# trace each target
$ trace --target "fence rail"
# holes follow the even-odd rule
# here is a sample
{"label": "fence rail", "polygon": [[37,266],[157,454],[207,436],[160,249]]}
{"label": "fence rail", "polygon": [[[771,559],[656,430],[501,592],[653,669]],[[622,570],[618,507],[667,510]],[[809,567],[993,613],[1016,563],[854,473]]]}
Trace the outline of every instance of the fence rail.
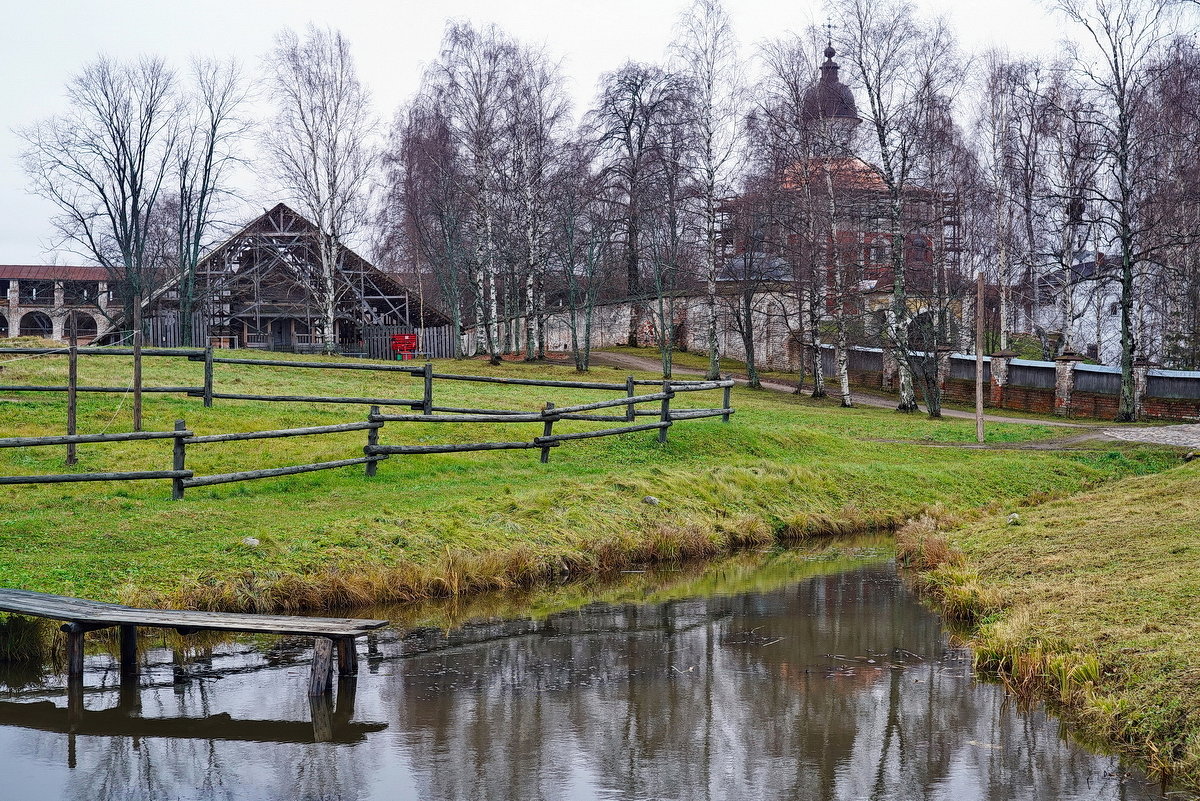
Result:
{"label": "fence rail", "polygon": [[[375,475],[377,463],[392,456],[525,449],[540,449],[542,463],[548,462],[550,451],[566,442],[656,430],[659,442],[667,442],[667,430],[678,421],[720,416],[727,423],[733,413],[729,393],[735,381],[636,381],[631,375],[622,383],[578,382],[433,373],[431,364],[400,370],[422,379],[423,397],[418,399],[390,399],[307,396],[236,395],[211,391],[211,352],[202,351],[209,379],[204,388],[178,388],[190,395],[203,395],[208,406],[212,399],[232,398],[263,401],[300,400],[314,402],[367,404],[371,407],[366,421],[283,429],[198,435],[179,419],[172,431],[139,431],[108,434],[77,434],[0,438],[0,448],[58,446],[172,439],[172,470],[162,470],[2,476],[0,485],[164,479],[172,482],[172,499],[180,500],[189,488],[364,465],[368,476]],[[367,431],[362,457],[198,476],[186,467],[188,447],[262,439],[336,434],[356,431]],[[442,407],[433,406],[434,379],[555,388],[601,389],[624,392],[624,397],[559,407],[549,402],[539,411]],[[387,423],[455,423],[460,424],[540,424],[541,434],[524,441],[451,443],[428,445],[379,443],[380,433]],[[677,393],[723,390],[721,408],[671,410],[671,402]],[[594,430],[553,433],[554,425],[562,421],[623,422],[627,425]],[[384,405],[409,406],[419,414],[384,414],[380,410]],[[657,385],[661,391],[637,395],[634,388],[639,385]],[[591,414],[593,411],[624,407],[624,414]],[[279,363],[278,367],[313,367],[315,363]],[[638,416],[658,416],[656,423],[636,423]],[[331,365],[332,369],[364,369],[364,365]],[[639,409],[638,405],[658,403],[658,410]],[[227,360],[255,365],[269,360]]]}

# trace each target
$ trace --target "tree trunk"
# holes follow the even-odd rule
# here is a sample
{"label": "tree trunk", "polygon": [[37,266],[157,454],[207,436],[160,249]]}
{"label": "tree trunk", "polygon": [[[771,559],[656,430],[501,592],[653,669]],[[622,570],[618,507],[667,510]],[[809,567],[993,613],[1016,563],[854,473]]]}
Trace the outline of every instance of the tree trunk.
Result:
{"label": "tree trunk", "polygon": [[721,353],[719,347],[717,309],[717,273],[718,269],[716,249],[716,212],[714,202],[715,188],[710,180],[706,200],[705,216],[706,234],[706,291],[707,321],[706,340],[709,352],[709,365],[705,375],[707,380],[715,380],[719,378]]}
{"label": "tree trunk", "polygon": [[761,388],[757,367],[752,302],[753,298],[753,290],[748,289],[743,291],[741,300],[743,321],[742,326],[742,335],[745,354],[748,384],[749,388]]}

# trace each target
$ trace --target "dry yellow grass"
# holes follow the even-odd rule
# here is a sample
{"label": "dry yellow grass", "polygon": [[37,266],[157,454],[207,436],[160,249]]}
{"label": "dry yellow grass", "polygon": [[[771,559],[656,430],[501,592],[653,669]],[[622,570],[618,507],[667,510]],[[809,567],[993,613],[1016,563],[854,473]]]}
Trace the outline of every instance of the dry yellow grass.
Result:
{"label": "dry yellow grass", "polygon": [[1157,770],[1193,787],[1200,787],[1200,466],[1193,463],[1156,475],[1126,479],[1086,493],[1021,509],[1015,521],[1003,513],[953,531],[910,538],[926,547],[938,535],[962,557],[916,559],[931,569],[920,581],[947,602],[953,613],[981,623],[970,637],[979,667],[996,671],[1019,692],[1040,694],[1062,707],[1092,733],[1119,744]]}

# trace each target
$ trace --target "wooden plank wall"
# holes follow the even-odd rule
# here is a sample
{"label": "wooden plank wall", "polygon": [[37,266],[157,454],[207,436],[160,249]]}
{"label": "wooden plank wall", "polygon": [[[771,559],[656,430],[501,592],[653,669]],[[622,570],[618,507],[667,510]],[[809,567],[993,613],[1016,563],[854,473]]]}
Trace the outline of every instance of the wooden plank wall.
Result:
{"label": "wooden plank wall", "polygon": [[390,347],[391,336],[398,334],[409,334],[416,333],[418,337],[418,351],[429,354],[432,358],[454,358],[453,335],[451,326],[427,327],[370,325],[364,327],[363,334],[364,347],[369,358],[387,360],[393,359]]}

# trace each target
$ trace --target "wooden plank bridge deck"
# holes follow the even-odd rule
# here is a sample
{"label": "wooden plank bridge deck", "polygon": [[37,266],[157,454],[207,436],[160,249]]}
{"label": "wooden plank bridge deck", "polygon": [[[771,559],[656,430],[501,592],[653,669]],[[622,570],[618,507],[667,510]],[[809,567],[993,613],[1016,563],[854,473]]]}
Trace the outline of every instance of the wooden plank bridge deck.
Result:
{"label": "wooden plank bridge deck", "polygon": [[336,644],[339,674],[357,675],[356,638],[388,624],[386,620],[292,616],[176,610],[145,609],[18,589],[0,588],[0,611],[64,621],[61,628],[67,635],[68,680],[82,680],[85,633],[89,631],[114,627],[120,629],[121,670],[122,676],[136,676],[138,668],[136,648],[137,627],[168,628],[185,635],[201,631],[220,631],[314,637],[314,656],[309,688],[309,695],[322,695],[331,689],[333,653]]}

